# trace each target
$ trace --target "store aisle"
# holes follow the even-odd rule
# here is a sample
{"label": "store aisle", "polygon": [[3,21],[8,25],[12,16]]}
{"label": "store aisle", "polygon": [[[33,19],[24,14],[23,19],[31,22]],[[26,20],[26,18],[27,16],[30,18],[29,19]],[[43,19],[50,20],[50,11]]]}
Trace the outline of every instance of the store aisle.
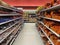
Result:
{"label": "store aisle", "polygon": [[42,40],[35,26],[35,23],[25,23],[23,29],[22,30],[13,44],[14,45],[44,45]]}

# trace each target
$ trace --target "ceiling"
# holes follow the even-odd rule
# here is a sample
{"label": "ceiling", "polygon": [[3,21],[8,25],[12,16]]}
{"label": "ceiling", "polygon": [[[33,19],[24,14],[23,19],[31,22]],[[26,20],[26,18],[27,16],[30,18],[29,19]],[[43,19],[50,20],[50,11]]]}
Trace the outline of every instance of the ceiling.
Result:
{"label": "ceiling", "polygon": [[50,0],[2,0],[9,4],[13,6],[40,6],[45,4],[46,3],[52,1]]}
{"label": "ceiling", "polygon": [[[51,2],[51,0],[2,0],[4,1],[9,4],[9,5],[14,6],[18,8],[20,7],[24,9],[35,9],[39,6],[42,6],[49,2]],[[59,1],[60,1],[60,0],[59,0]]]}

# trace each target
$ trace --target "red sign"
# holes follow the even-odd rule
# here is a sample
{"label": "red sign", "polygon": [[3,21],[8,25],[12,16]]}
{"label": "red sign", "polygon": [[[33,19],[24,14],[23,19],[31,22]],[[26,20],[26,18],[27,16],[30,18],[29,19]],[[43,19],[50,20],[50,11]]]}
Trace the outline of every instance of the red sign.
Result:
{"label": "red sign", "polygon": [[13,6],[40,6],[45,4],[46,3],[52,1],[50,0],[2,0],[9,4]]}

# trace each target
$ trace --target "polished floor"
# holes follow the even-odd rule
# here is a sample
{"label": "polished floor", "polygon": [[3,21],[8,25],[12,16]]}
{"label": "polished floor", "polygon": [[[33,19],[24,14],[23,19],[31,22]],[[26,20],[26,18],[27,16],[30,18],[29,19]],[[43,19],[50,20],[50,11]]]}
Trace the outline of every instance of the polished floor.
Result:
{"label": "polished floor", "polygon": [[14,45],[44,45],[41,37],[40,38],[40,34],[39,34],[35,25],[35,23],[24,23],[23,29],[22,30],[18,36],[13,44]]}

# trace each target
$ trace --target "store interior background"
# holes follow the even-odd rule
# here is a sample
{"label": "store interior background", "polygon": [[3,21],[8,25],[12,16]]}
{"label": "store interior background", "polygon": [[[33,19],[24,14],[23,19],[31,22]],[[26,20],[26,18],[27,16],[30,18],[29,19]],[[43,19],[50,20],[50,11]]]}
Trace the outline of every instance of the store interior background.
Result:
{"label": "store interior background", "polygon": [[[0,23],[1,21],[0,26],[0,31],[1,29],[0,34],[0,44],[3,45],[13,45],[11,44],[15,45],[19,44],[20,45],[45,45],[43,44],[48,45],[60,45],[60,7],[59,3],[60,5],[60,0],[59,0],[55,2],[53,1],[55,0],[0,0],[0,5],[1,3],[0,10]],[[16,42],[15,40],[16,38]],[[2,6],[4,7],[1,7]]]}
{"label": "store interior background", "polygon": [[[17,8],[23,8],[23,10],[25,12],[25,14],[23,15],[24,19],[26,22],[36,22],[36,20],[34,16],[36,14],[37,9],[39,6],[45,6],[46,3],[51,3],[52,0],[2,0],[11,6],[13,6]],[[26,14],[26,11],[27,13],[29,12],[29,14]],[[30,15],[34,15],[32,17]],[[59,1],[60,4],[60,1]],[[26,15],[25,14],[26,14]],[[32,18],[33,18],[33,19]]]}

